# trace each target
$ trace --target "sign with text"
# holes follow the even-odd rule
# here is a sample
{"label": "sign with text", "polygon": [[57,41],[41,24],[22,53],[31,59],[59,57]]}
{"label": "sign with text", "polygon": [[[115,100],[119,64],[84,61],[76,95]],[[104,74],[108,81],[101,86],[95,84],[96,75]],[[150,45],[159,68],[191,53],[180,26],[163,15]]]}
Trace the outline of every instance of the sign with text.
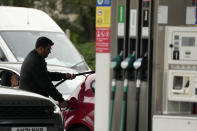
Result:
{"label": "sign with text", "polygon": [[95,52],[98,53],[110,53],[110,35],[111,19],[111,0],[96,0],[96,33]]}
{"label": "sign with text", "polygon": [[110,27],[111,25],[111,7],[96,7],[96,27]]}
{"label": "sign with text", "polygon": [[96,53],[109,53],[110,51],[110,28],[96,28]]}

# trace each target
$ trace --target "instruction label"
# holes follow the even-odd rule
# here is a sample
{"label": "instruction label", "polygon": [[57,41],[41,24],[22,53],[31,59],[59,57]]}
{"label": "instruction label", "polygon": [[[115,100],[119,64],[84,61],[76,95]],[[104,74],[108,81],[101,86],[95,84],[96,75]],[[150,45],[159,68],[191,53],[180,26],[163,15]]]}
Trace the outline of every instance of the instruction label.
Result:
{"label": "instruction label", "polygon": [[96,27],[110,27],[111,25],[111,7],[96,7]]}
{"label": "instruction label", "polygon": [[186,7],[186,24],[194,24],[192,25],[196,24],[196,8],[194,7]]}
{"label": "instruction label", "polygon": [[130,36],[136,36],[136,32],[137,22],[137,10],[133,9],[131,9],[130,12]]}
{"label": "instruction label", "polygon": [[118,34],[117,34],[119,37],[124,36],[124,25],[125,27],[124,21],[125,15],[124,17],[125,13],[124,14],[125,10],[125,7],[122,5],[121,4],[118,8]]}
{"label": "instruction label", "polygon": [[96,31],[96,53],[106,53],[110,52],[110,28],[97,28]]}
{"label": "instruction label", "polygon": [[168,22],[168,6],[159,6],[158,11],[158,24],[167,24]]}

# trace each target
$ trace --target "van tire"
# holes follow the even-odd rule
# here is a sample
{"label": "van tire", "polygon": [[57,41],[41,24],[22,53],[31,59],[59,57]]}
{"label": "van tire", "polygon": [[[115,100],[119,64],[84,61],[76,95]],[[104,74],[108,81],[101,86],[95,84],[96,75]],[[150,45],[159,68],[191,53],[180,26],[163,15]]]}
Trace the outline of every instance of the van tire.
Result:
{"label": "van tire", "polygon": [[88,128],[84,127],[76,127],[69,130],[70,131],[90,131]]}

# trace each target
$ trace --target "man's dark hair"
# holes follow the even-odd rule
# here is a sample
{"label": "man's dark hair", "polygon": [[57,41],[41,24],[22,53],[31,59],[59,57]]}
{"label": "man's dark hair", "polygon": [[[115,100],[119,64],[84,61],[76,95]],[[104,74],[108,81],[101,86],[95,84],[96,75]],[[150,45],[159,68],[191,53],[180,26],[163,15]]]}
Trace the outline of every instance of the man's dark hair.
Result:
{"label": "man's dark hair", "polygon": [[39,37],[36,42],[35,47],[36,49],[40,47],[45,47],[49,45],[54,45],[54,44],[51,40],[46,37]]}

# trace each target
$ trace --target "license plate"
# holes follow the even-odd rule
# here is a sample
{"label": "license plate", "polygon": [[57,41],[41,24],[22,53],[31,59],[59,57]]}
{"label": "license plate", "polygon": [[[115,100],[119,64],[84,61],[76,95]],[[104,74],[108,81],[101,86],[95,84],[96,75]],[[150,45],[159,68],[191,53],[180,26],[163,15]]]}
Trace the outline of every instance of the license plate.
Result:
{"label": "license plate", "polygon": [[11,128],[11,131],[47,131],[47,128],[45,127],[15,127]]}

